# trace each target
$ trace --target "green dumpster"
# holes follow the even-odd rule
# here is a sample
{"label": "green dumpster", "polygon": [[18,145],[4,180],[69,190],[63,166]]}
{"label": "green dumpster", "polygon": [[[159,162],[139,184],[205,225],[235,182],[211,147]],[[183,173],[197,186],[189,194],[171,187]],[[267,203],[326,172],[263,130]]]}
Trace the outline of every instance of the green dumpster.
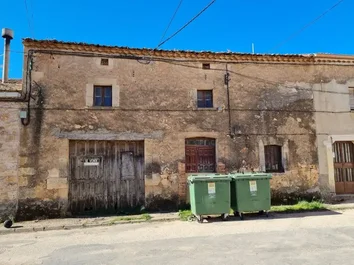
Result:
{"label": "green dumpster", "polygon": [[188,177],[188,181],[190,198],[191,210],[193,214],[197,217],[198,222],[203,222],[203,216],[221,215],[222,219],[226,220],[230,210],[230,183],[231,179],[228,175],[209,174],[204,175],[191,175]]}
{"label": "green dumpster", "polygon": [[231,182],[231,208],[233,209],[235,216],[239,216],[243,221],[243,212],[253,212],[266,213],[267,217],[269,209],[270,211],[271,203],[270,184],[271,174],[264,174],[258,173],[256,174],[234,174],[230,175],[232,179]]}

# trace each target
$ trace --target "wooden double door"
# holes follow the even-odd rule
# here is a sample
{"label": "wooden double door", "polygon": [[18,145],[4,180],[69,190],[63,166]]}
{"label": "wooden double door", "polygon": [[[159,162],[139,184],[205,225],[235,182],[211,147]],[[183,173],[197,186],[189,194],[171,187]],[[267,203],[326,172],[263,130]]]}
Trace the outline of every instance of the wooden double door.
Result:
{"label": "wooden double door", "polygon": [[186,139],[185,143],[186,167],[186,172],[189,173],[214,172],[216,172],[216,167],[215,144],[215,139],[203,138],[195,138],[191,139]]}
{"label": "wooden double door", "polygon": [[333,144],[334,160],[334,168],[335,186],[336,194],[354,194],[354,146],[352,142],[336,142]]}
{"label": "wooden double door", "polygon": [[137,206],[143,205],[145,193],[144,174],[144,141],[70,141],[70,164],[69,187],[69,211],[73,214],[87,214],[99,212],[105,213],[116,212],[121,209],[133,208]]}

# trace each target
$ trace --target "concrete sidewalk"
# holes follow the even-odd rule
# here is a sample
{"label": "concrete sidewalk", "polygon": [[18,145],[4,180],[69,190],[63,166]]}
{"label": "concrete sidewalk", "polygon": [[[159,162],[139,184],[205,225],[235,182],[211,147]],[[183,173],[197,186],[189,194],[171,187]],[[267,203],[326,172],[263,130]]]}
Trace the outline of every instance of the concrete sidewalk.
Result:
{"label": "concrete sidewalk", "polygon": [[[178,213],[157,213],[148,215],[152,218],[149,220],[143,219],[139,219],[140,215],[119,216],[99,217],[72,218],[51,219],[30,221],[18,222],[14,223],[10,229],[6,229],[1,223],[0,231],[0,235],[5,234],[17,232],[32,232],[41,231],[60,230],[64,230],[80,228],[85,228],[101,226],[106,226],[118,224],[136,223],[147,222],[153,222],[172,221],[179,220]],[[123,220],[125,219],[131,219],[129,220]]]}
{"label": "concrete sidewalk", "polygon": [[[122,224],[132,223],[153,222],[171,221],[180,220],[178,212],[172,213],[162,213],[148,214],[152,218],[149,220],[143,219],[139,219],[142,215],[115,216],[103,217],[68,218],[52,219],[18,222],[13,224],[12,228],[6,229],[1,223],[0,230],[0,235],[3,234],[25,232],[50,231],[51,230],[64,230],[80,228],[84,228]],[[338,204],[324,204],[328,211],[339,211],[351,209],[354,209],[354,203],[350,202],[350,203],[345,202]],[[280,217],[285,214],[289,215],[290,213],[279,213],[272,213],[273,217]],[[131,219],[129,220],[120,220],[122,219]],[[292,215],[297,213],[291,213]]]}

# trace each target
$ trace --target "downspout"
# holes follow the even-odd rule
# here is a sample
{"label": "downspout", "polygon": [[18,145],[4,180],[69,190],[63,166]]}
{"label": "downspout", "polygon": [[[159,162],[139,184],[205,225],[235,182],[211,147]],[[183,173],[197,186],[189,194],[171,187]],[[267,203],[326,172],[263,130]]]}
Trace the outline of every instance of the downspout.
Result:
{"label": "downspout", "polygon": [[[26,76],[26,85],[25,83],[26,88],[26,92],[25,99],[27,102],[27,118],[25,119],[21,119],[21,121],[22,125],[27,126],[30,124],[30,104],[32,89],[32,80],[31,76],[33,60],[33,51],[28,51],[27,63]],[[28,90],[28,95],[27,93]]]}

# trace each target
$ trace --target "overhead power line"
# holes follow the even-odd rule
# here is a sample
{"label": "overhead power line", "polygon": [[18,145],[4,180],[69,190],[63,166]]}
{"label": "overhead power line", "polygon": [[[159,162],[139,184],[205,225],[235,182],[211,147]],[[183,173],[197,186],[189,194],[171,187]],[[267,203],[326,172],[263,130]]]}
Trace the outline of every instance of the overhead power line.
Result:
{"label": "overhead power line", "polygon": [[183,2],[183,0],[180,0],[180,1],[170,21],[163,34],[159,42],[160,43],[162,42],[164,38],[172,23],[175,17],[179,10],[179,9]]}
{"label": "overhead power line", "polygon": [[183,26],[169,37],[163,41],[158,44],[157,48],[161,47],[164,44],[174,37],[184,29],[196,19],[210,7],[216,0],[212,0],[209,4],[196,15],[189,21]]}
{"label": "overhead power line", "polygon": [[331,11],[341,4],[344,0],[341,0],[337,2],[332,6],[314,19],[304,26],[292,34],[283,41],[271,48],[269,52],[268,53],[275,49],[276,49],[282,46],[286,43],[294,38],[309,27],[316,23],[318,21]]}
{"label": "overhead power line", "polygon": [[[334,9],[344,1],[345,0],[341,0],[337,2],[332,6],[314,19],[298,30],[282,41],[278,44],[274,46],[268,51],[265,53],[270,53],[274,50],[282,46],[294,38],[309,27],[314,24],[322,18],[327,14]],[[246,68],[250,66],[251,65],[246,65],[246,66],[239,68],[238,71],[244,70]]]}
{"label": "overhead power line", "polygon": [[[31,24],[31,17],[29,13],[28,5],[27,4],[27,0],[24,0],[25,7],[26,11],[26,15],[29,28],[31,34],[34,39],[34,33],[33,28]],[[32,14],[32,18],[33,20],[33,16]]]}

